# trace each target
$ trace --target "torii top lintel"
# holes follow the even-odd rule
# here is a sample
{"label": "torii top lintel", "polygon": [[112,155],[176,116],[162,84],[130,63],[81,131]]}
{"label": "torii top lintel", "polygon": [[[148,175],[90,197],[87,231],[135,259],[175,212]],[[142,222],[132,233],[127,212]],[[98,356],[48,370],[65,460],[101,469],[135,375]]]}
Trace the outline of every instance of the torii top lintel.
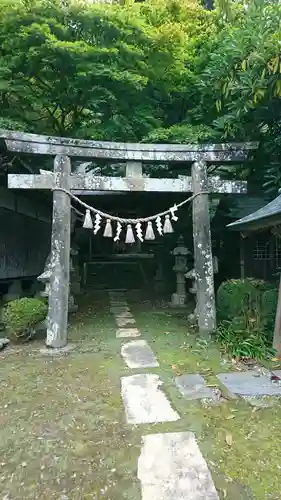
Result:
{"label": "torii top lintel", "polygon": [[65,155],[72,157],[99,159],[107,159],[113,161],[169,162],[191,162],[202,160],[209,162],[240,162],[246,160],[249,152],[257,149],[258,144],[254,142],[238,143],[212,144],[197,145],[183,144],[156,144],[134,143],[106,142],[40,135],[4,130],[0,129],[0,138],[5,144],[8,151],[30,154],[55,155]]}

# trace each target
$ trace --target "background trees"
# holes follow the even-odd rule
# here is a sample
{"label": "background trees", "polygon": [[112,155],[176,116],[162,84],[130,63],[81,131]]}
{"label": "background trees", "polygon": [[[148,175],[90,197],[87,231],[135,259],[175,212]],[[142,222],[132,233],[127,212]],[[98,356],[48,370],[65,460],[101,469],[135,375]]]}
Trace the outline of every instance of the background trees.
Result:
{"label": "background trees", "polygon": [[0,126],[40,133],[118,141],[191,142],[219,140],[259,140],[260,146],[254,162],[242,168],[236,168],[232,175],[248,179],[255,189],[266,188],[274,194],[281,184],[280,165],[280,99],[281,93],[280,38],[280,8],[278,3],[261,0],[252,0],[246,5],[228,0],[218,0],[214,11],[209,11],[198,0],[148,0],[138,3],[126,0],[123,5],[98,3],[84,1],[16,0],[0,0],[0,99],[1,109]]}

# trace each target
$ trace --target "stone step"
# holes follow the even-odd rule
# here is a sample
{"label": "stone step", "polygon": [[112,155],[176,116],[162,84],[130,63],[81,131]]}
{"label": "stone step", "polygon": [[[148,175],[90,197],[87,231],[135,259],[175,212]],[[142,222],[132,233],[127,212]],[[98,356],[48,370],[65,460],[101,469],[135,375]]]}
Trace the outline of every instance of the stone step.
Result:
{"label": "stone step", "polygon": [[138,477],[141,482],[142,500],[219,500],[210,472],[197,444],[194,433],[189,432],[174,432],[176,433],[158,434],[152,434],[144,436],[141,454],[138,461]]}
{"label": "stone step", "polygon": [[181,418],[172,407],[166,396],[161,389],[162,383],[158,375],[153,374],[137,374],[135,375],[121,378],[121,390],[123,402],[124,402],[127,422],[131,424],[140,424],[157,423],[177,421]]}
{"label": "stone step", "polygon": [[137,340],[126,343],[122,346],[121,350],[121,354],[125,362],[129,368],[147,368],[158,367],[159,365],[155,356],[151,349],[145,340]]}

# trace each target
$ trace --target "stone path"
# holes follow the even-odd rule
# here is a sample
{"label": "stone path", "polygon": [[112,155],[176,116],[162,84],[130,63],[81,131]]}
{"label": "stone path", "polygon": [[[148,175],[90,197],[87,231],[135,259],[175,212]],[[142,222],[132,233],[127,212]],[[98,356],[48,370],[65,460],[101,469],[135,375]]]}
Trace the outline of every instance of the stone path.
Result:
{"label": "stone path", "polygon": [[[152,434],[143,436],[143,445],[138,464],[138,476],[141,482],[142,500],[184,500],[218,500],[218,496],[206,463],[196,442],[195,435],[190,432]],[[162,382],[157,374],[149,373],[138,373],[121,378],[121,391],[127,422],[134,425],[138,425],[177,421],[181,416],[174,410],[161,388]],[[250,397],[256,400],[262,396],[281,396],[281,385],[279,381],[275,382],[271,381],[270,377],[256,372],[245,372],[223,373],[216,375],[220,382],[227,388],[229,392],[243,397],[251,404]],[[110,293],[110,310],[114,314],[117,326],[116,337],[121,339],[142,336],[137,326],[123,291]],[[153,352],[145,340],[139,339],[127,342],[121,346],[121,354],[128,368],[134,369],[158,368],[159,364]],[[186,374],[175,377],[175,384],[182,396],[187,400],[205,399],[214,400],[215,394],[200,374]],[[281,370],[274,372],[281,379]]]}
{"label": "stone path", "polygon": [[188,400],[203,399],[207,398],[208,399],[213,399],[214,397],[213,391],[207,386],[205,381],[204,381],[203,377],[198,374],[192,374],[188,375],[182,375],[175,378],[175,383],[178,388],[180,393]]}
{"label": "stone path", "polygon": [[138,463],[138,477],[141,481],[142,495],[142,500],[220,500],[214,486],[210,472],[196,442],[194,434],[190,432],[176,432],[178,433],[152,434],[143,437],[143,444],[140,457]]}
{"label": "stone path", "polygon": [[[177,432],[143,436],[143,445],[138,464],[138,476],[141,482],[142,500],[181,500],[185,499],[196,500],[218,500],[218,496],[206,463],[196,442],[194,434]],[[149,373],[140,373],[121,378],[121,393],[124,404],[127,423],[137,425],[179,421],[180,416],[172,407],[161,387],[162,383],[158,375]],[[110,292],[110,310],[115,317],[117,326],[116,337],[121,338],[137,337],[142,335],[137,327],[131,327],[136,324],[124,294],[121,290],[120,292]],[[121,354],[127,366],[131,369],[158,368],[159,364],[153,352],[145,340],[140,339],[128,342],[121,346]],[[200,376],[192,375],[185,377],[177,377],[176,383],[181,393],[190,398],[201,398],[212,397],[212,393]]]}
{"label": "stone path", "polygon": [[127,343],[122,346],[121,350],[121,354],[125,362],[129,368],[152,368],[159,367],[159,364],[153,352],[145,340],[136,340]]}
{"label": "stone path", "polygon": [[[257,397],[266,396],[281,396],[281,386],[279,382],[272,382],[269,377],[259,374],[255,372],[248,371],[246,372],[222,373],[216,376],[227,388],[231,392],[238,395],[243,396],[253,396]],[[280,377],[281,371],[276,371],[275,374]]]}
{"label": "stone path", "polygon": [[122,377],[121,382],[121,391],[126,413],[127,422],[131,424],[140,424],[159,423],[176,421],[180,418],[177,412],[173,410],[172,406],[160,388],[162,383],[158,375],[152,374],[138,374],[126,377]]}

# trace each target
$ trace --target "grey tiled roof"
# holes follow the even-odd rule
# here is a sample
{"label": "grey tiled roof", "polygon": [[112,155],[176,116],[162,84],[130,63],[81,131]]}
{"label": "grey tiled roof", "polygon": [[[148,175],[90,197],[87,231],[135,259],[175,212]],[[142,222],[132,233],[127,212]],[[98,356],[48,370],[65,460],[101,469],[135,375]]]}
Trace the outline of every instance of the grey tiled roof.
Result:
{"label": "grey tiled roof", "polygon": [[226,226],[230,229],[237,230],[243,230],[250,231],[262,228],[270,227],[281,223],[281,194],[272,201],[267,204],[261,208],[246,216]]}

